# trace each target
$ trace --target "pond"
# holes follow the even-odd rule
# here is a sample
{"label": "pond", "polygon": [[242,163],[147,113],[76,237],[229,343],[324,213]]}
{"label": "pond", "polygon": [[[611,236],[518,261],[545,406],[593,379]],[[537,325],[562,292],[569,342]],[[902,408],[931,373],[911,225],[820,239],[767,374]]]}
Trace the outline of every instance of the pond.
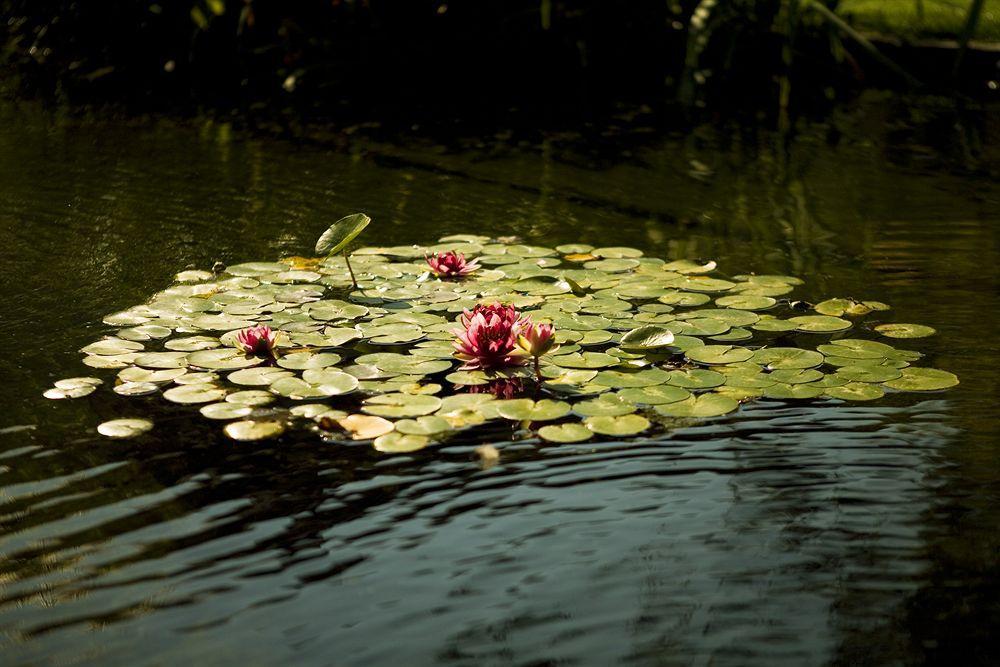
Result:
{"label": "pond", "polygon": [[[510,130],[385,138],[375,129],[292,140],[238,131],[221,122],[79,118],[26,105],[0,107],[0,231],[4,247],[0,317],[7,340],[0,367],[0,642],[5,664],[161,662],[300,664],[759,664],[989,662],[1000,654],[993,630],[1000,621],[1000,464],[996,411],[1000,311],[999,114],[989,110],[960,110],[947,101],[871,95],[789,135],[747,126],[660,132],[640,113],[570,132]],[[267,442],[234,442],[186,406],[103,393],[70,401],[46,401],[41,394],[59,378],[84,374],[78,350],[107,331],[102,316],[145,301],[184,269],[308,254],[330,222],[358,209],[372,216],[365,245],[428,243],[445,234],[517,235],[526,243],[630,246],[661,258],[714,259],[730,270],[803,277],[797,297],[811,302],[838,295],[889,303],[892,321],[929,324],[938,335],[905,343],[927,355],[921,364],[955,372],[963,383],[945,393],[891,394],[871,403],[759,400],[726,415],[646,437],[567,444],[496,439],[500,461],[487,466],[462,437],[405,456],[328,443],[305,431]],[[96,433],[98,423],[132,414],[138,404],[157,426],[136,440],[110,440]]]}

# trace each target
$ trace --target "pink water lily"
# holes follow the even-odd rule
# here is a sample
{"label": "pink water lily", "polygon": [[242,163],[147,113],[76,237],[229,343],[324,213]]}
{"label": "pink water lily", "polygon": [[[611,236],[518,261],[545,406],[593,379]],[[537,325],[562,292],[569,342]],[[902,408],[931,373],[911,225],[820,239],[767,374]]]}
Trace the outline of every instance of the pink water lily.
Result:
{"label": "pink water lily", "polygon": [[550,324],[532,324],[524,328],[518,337],[518,346],[533,357],[537,358],[558,348],[554,338],[554,327]]}
{"label": "pink water lily", "polygon": [[518,336],[522,330],[530,326],[530,319],[521,315],[514,307],[497,304],[478,305],[471,311],[465,310],[459,321],[463,328],[453,330],[458,339],[453,343],[456,350],[455,356],[465,362],[463,368],[467,370],[490,369],[519,365],[524,362],[524,357],[517,347]]}
{"label": "pink water lily", "polygon": [[277,339],[278,333],[272,330],[267,325],[259,325],[253,327],[241,330],[236,337],[238,347],[248,355],[273,357],[273,350]]}
{"label": "pink water lily", "polygon": [[464,254],[449,251],[426,257],[426,260],[432,271],[437,277],[446,279],[453,278],[461,278],[480,268],[477,260],[466,261]]}

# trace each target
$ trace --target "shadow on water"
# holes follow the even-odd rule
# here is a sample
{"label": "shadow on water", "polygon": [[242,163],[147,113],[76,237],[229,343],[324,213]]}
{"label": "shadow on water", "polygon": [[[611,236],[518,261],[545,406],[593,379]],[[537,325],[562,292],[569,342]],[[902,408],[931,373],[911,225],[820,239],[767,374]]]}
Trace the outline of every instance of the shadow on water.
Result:
{"label": "shadow on water", "polygon": [[[629,664],[987,661],[998,653],[989,629],[1000,612],[996,599],[1000,473],[994,448],[998,309],[997,122],[990,113],[965,114],[929,101],[915,111],[891,99],[869,99],[826,124],[803,126],[791,141],[767,131],[741,128],[667,136],[634,122],[531,138],[516,136],[292,141],[234,133],[224,125],[82,123],[26,108],[3,110],[0,151],[3,332],[17,342],[0,359],[5,416],[0,444],[0,643],[10,664],[45,661],[129,664],[155,654],[158,661],[385,664],[405,656],[414,664]],[[725,419],[683,426],[660,440],[553,446],[496,431],[484,436],[503,445],[500,465],[481,468],[468,438],[410,456],[379,456],[367,446],[327,445],[305,434],[264,446],[232,443],[187,410],[101,392],[74,402],[45,402],[39,395],[54,379],[80,373],[78,349],[102,332],[101,315],[144,300],[184,267],[305,253],[332,217],[359,208],[374,216],[370,242],[402,243],[462,231],[521,235],[531,242],[632,245],[659,256],[715,257],[725,270],[799,274],[808,280],[803,298],[854,296],[890,302],[894,320],[931,323],[941,335],[917,342],[931,365],[956,371],[964,383],[951,393],[868,404],[758,402]],[[134,442],[108,442],[94,433],[96,423],[125,414],[150,414],[158,428]]]}

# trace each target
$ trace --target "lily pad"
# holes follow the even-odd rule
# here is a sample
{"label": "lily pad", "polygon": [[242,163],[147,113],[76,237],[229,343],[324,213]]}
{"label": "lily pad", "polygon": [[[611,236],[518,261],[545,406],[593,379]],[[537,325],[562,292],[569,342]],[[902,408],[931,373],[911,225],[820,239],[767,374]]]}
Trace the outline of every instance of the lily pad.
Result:
{"label": "lily pad", "polygon": [[585,441],[593,438],[594,432],[582,424],[573,422],[569,423],[544,426],[538,430],[538,435],[543,439],[550,442],[561,443],[572,443]]}
{"label": "lily pad", "polygon": [[802,369],[815,367],[823,363],[824,358],[822,354],[818,352],[799,348],[775,347],[757,350],[752,357],[752,362],[765,366],[770,369]]}
{"label": "lily pad", "polygon": [[339,426],[350,433],[353,439],[358,440],[372,439],[384,435],[393,431],[394,427],[393,422],[377,416],[358,414],[353,414],[337,420]]}
{"label": "lily pad", "polygon": [[376,450],[385,453],[407,453],[419,450],[424,448],[431,442],[428,437],[421,435],[406,434],[395,432],[391,432],[376,438],[373,445]]}
{"label": "lily pad", "polygon": [[929,337],[937,332],[931,327],[917,324],[901,323],[893,323],[891,324],[881,324],[874,327],[875,331],[882,335],[890,338],[905,339]]}
{"label": "lily pad", "polygon": [[222,400],[227,394],[227,390],[214,384],[205,383],[203,384],[193,384],[177,386],[167,390],[163,394],[164,398],[172,402],[184,404],[208,403]]}
{"label": "lily pad", "polygon": [[375,396],[366,400],[361,408],[366,413],[378,416],[399,418],[421,416],[433,413],[441,407],[441,399],[434,396],[405,394],[397,392]]}
{"label": "lily pad", "polygon": [[320,255],[334,255],[343,249],[366,228],[371,221],[370,217],[362,213],[357,213],[352,215],[345,216],[334,223],[320,236],[315,247],[315,252]]}
{"label": "lily pad", "polygon": [[718,365],[742,362],[750,359],[754,356],[754,352],[745,348],[726,345],[705,345],[700,347],[696,347],[686,351],[685,356],[693,362],[711,365]]}
{"label": "lily pad", "polygon": [[153,426],[153,422],[147,419],[139,418],[122,418],[104,422],[97,427],[99,433],[107,437],[119,439],[130,438],[135,437],[151,430]]}
{"label": "lily pad", "polygon": [[281,435],[286,429],[284,422],[265,420],[242,420],[228,423],[224,428],[224,432],[229,438],[240,441],[256,441],[273,438]]}
{"label": "lily pad", "polygon": [[708,393],[695,396],[692,396],[685,400],[668,404],[655,406],[655,411],[664,416],[680,418],[691,417],[706,418],[724,415],[734,411],[739,407],[739,402],[731,397],[716,393]]}
{"label": "lily pad", "polygon": [[226,402],[212,403],[202,406],[199,410],[201,414],[207,418],[215,420],[230,420],[241,419],[249,415],[253,412],[253,407],[248,405],[244,405]]}
{"label": "lily pad", "polygon": [[839,399],[853,401],[866,401],[878,399],[884,396],[884,390],[876,384],[857,382],[849,382],[841,386],[827,387],[824,392],[826,396]]}
{"label": "lily pad", "polygon": [[913,367],[902,369],[900,377],[884,382],[885,386],[902,391],[936,391],[946,389],[958,385],[959,381],[958,377],[952,373],[946,371],[930,368],[920,368]]}
{"label": "lily pad", "polygon": [[550,421],[562,418],[570,413],[571,407],[569,403],[547,399],[543,399],[536,402],[530,399],[514,399],[510,400],[498,401],[492,404],[496,406],[497,413],[503,418],[520,421]]}
{"label": "lily pad", "polygon": [[674,343],[675,338],[674,333],[665,327],[654,325],[650,325],[634,329],[623,335],[619,344],[622,348],[643,350],[660,348],[669,346]]}
{"label": "lily pad", "polygon": [[598,434],[617,437],[631,436],[647,430],[651,424],[648,419],[639,415],[631,414],[620,416],[591,416],[584,420],[584,425],[590,430]]}
{"label": "lily pad", "polygon": [[605,393],[591,399],[581,401],[573,405],[573,410],[578,414],[585,416],[618,416],[630,414],[636,412],[636,406],[618,395],[609,393]]}

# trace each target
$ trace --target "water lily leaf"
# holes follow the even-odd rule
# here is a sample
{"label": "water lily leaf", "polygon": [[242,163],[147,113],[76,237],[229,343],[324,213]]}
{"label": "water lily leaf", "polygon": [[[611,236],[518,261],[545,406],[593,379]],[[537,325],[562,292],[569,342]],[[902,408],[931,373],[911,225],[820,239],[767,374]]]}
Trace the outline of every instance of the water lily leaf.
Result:
{"label": "water lily leaf", "polygon": [[135,437],[151,430],[153,426],[153,422],[147,419],[137,418],[124,418],[107,421],[99,425],[97,429],[100,434],[112,438],[130,438]]}
{"label": "water lily leaf", "polygon": [[274,395],[268,392],[260,390],[246,390],[239,391],[229,394],[225,397],[225,401],[239,405],[252,406],[262,406],[273,402],[275,399]]}
{"label": "water lily leaf", "polygon": [[759,321],[750,326],[753,330],[765,332],[784,332],[796,330],[797,326],[794,322],[778,318],[770,317],[766,318],[762,317]]}
{"label": "water lily leaf", "polygon": [[567,402],[543,399],[536,402],[530,399],[512,399],[493,402],[497,412],[502,418],[520,421],[550,421],[562,418],[569,414],[572,409]]}
{"label": "water lily leaf", "polygon": [[824,373],[814,369],[780,369],[771,371],[768,375],[769,379],[773,382],[789,384],[804,384],[818,381],[824,377]]}
{"label": "water lily leaf", "polygon": [[723,385],[726,381],[726,376],[715,371],[700,369],[692,369],[688,370],[678,370],[670,371],[670,377],[667,384],[688,389],[708,389]]}
{"label": "water lily leaf", "polygon": [[959,384],[958,376],[946,371],[930,368],[903,368],[900,377],[884,382],[885,386],[902,391],[935,391],[949,388]]}
{"label": "water lily leaf", "polygon": [[269,420],[243,420],[228,423],[223,430],[229,438],[240,441],[255,441],[277,437],[283,433],[286,428],[283,422]]}
{"label": "water lily leaf", "polygon": [[362,407],[362,411],[373,415],[385,417],[413,417],[426,415],[434,412],[441,407],[441,399],[434,396],[405,394],[396,392],[375,396],[366,400]]}
{"label": "water lily leaf", "polygon": [[561,443],[572,443],[585,441],[591,439],[595,433],[580,423],[564,423],[566,424],[548,425],[543,427],[538,430],[538,435],[543,439],[550,442]]}
{"label": "water lily leaf", "polygon": [[879,383],[890,381],[902,377],[902,371],[892,367],[877,365],[853,365],[839,368],[835,375],[846,379],[850,382]]}
{"label": "water lily leaf", "polygon": [[371,221],[370,217],[362,213],[357,213],[342,218],[331,225],[319,238],[315,247],[315,252],[320,255],[334,255],[343,249],[366,228]]}
{"label": "water lily leaf", "polygon": [[685,352],[685,356],[691,361],[711,365],[715,365],[735,363],[746,361],[754,357],[754,352],[746,348],[727,345],[705,345],[700,347],[695,347]]}
{"label": "water lily leaf", "polygon": [[[187,354],[185,360],[187,364],[193,367],[211,370],[223,370],[247,368],[264,363],[262,358],[247,356],[239,350],[231,348],[220,348],[193,352]],[[142,362],[147,355],[142,355],[136,361],[137,365],[148,365]],[[185,353],[171,353],[183,355]]]}
{"label": "water lily leaf", "polygon": [[675,282],[674,286],[686,291],[695,292],[711,293],[728,291],[734,287],[735,283],[722,279],[712,278],[705,276],[688,276],[682,280]]}
{"label": "water lily leaf", "polygon": [[119,369],[130,365],[140,353],[129,353],[120,355],[109,355],[105,356],[99,355],[88,355],[83,358],[83,363],[88,366],[93,368],[108,369]]}
{"label": "water lily leaf", "polygon": [[145,348],[141,342],[125,340],[119,338],[109,337],[83,347],[80,351],[85,354],[105,356],[114,356],[128,353],[141,351]]}
{"label": "water lily leaf", "polygon": [[122,369],[118,374],[118,378],[123,382],[164,384],[171,382],[187,373],[186,368],[173,368],[169,369],[153,370],[133,366]]}
{"label": "water lily leaf", "polygon": [[797,348],[779,347],[757,349],[752,358],[752,362],[765,366],[769,369],[799,369],[812,368],[823,363],[824,357],[819,352]]}
{"label": "water lily leaf", "polygon": [[631,414],[620,416],[591,416],[584,420],[584,425],[590,430],[598,434],[617,437],[631,436],[647,430],[651,425],[648,419],[639,415]]}
{"label": "water lily leaf", "polygon": [[257,366],[234,371],[227,376],[227,380],[234,384],[245,386],[267,386],[272,384],[278,380],[284,378],[294,377],[294,373],[288,370],[267,366]]}
{"label": "water lily leaf", "polygon": [[817,346],[817,350],[827,356],[836,356],[857,359],[872,359],[881,360],[896,351],[893,347],[880,342],[858,339],[842,339],[833,341],[829,344]]}
{"label": "water lily leaf", "polygon": [[581,369],[591,369],[604,368],[617,365],[620,362],[618,358],[605,353],[595,352],[584,352],[552,356],[549,362],[562,368]]}
{"label": "water lily leaf", "polygon": [[613,388],[633,388],[646,387],[665,384],[671,377],[667,371],[653,368],[648,370],[623,372],[619,371],[599,371],[592,381],[596,384]]}
{"label": "water lily leaf", "polygon": [[677,291],[662,296],[657,299],[660,303],[676,306],[693,307],[703,305],[711,301],[711,297],[707,294],[681,291]]}
{"label": "water lily leaf", "polygon": [[104,383],[102,379],[94,377],[72,377],[58,380],[54,382],[54,387],[63,390],[68,390],[94,388]]}
{"label": "water lily leaf", "polygon": [[556,246],[555,250],[561,254],[575,254],[590,253],[594,248],[594,246],[586,244],[565,244],[563,245]]}
{"label": "water lily leaf", "polygon": [[336,421],[340,427],[349,432],[354,440],[363,440],[376,438],[386,434],[392,432],[394,428],[393,422],[377,416],[358,414],[353,414]]}
{"label": "water lily leaf", "polygon": [[416,341],[424,338],[424,334],[423,330],[420,326],[412,324],[388,324],[365,329],[363,333],[369,343],[377,345],[397,345]]}
{"label": "water lily leaf", "polygon": [[374,448],[378,451],[385,453],[407,453],[419,450],[424,448],[431,442],[428,437],[421,435],[416,435],[391,432],[376,438],[374,442]]}
{"label": "water lily leaf", "polygon": [[113,388],[114,393],[124,396],[138,396],[147,395],[155,393],[160,389],[160,385],[150,382],[124,382],[117,385]]}
{"label": "water lily leaf", "polygon": [[710,273],[718,267],[715,261],[710,261],[703,263],[696,262],[686,259],[682,259],[667,263],[662,266],[663,270],[684,274],[695,274]]}
{"label": "water lily leaf", "polygon": [[452,384],[462,386],[471,386],[484,385],[489,383],[490,379],[485,372],[476,370],[469,371],[459,370],[446,375],[445,379]]}
{"label": "water lily leaf", "polygon": [[322,394],[329,396],[348,394],[358,390],[359,380],[352,375],[330,368],[314,368],[305,370],[302,376],[303,380],[311,385],[315,385]]}
{"label": "water lily leaf", "polygon": [[668,329],[657,325],[650,325],[634,329],[623,335],[619,344],[622,348],[643,350],[650,349],[655,349],[669,346],[674,343],[675,339],[674,333]]}
{"label": "water lily leaf", "polygon": [[404,419],[400,420],[395,423],[395,430],[399,433],[409,435],[433,436],[451,431],[452,427],[451,423],[442,417],[436,415],[420,416],[415,419]]}
{"label": "water lily leaf", "polygon": [[680,418],[693,417],[706,418],[724,415],[736,410],[739,406],[739,402],[731,397],[713,392],[690,397],[685,400],[668,404],[654,406],[655,411],[664,416]]}
{"label": "water lily leaf", "polygon": [[294,400],[301,400],[325,397],[329,395],[320,386],[311,384],[297,377],[292,376],[280,378],[271,384],[269,390],[273,393]]}
{"label": "water lily leaf", "polygon": [[573,405],[573,411],[583,416],[618,416],[630,414],[636,412],[636,406],[618,395],[610,393],[605,393],[591,399],[581,401]]}
{"label": "water lily leaf", "polygon": [[827,387],[824,392],[826,396],[843,400],[858,401],[865,401],[878,399],[884,396],[884,390],[876,384],[860,382],[849,382],[840,386]]}
{"label": "water lily leaf", "polygon": [[618,396],[625,401],[638,405],[661,405],[685,400],[691,396],[690,391],[681,387],[666,385],[624,389],[618,392]]}
{"label": "water lily leaf", "polygon": [[801,316],[789,318],[788,321],[796,325],[796,330],[801,332],[816,333],[825,333],[839,331],[850,328],[852,326],[850,321],[839,318],[822,315],[814,316]]}
{"label": "water lily leaf", "polygon": [[623,259],[605,259],[585,262],[584,267],[589,269],[603,271],[609,273],[621,273],[633,270],[641,264],[635,259]]}
{"label": "water lily leaf", "polygon": [[893,323],[891,324],[881,324],[874,327],[875,331],[884,336],[891,338],[900,338],[904,339],[915,338],[920,338],[930,336],[936,333],[935,329],[924,325],[904,323]]}
{"label": "water lily leaf", "polygon": [[711,336],[723,334],[730,330],[731,326],[728,322],[714,318],[709,318],[695,317],[695,318],[684,320],[679,320],[671,323],[671,328],[677,335],[698,336]]}
{"label": "water lily leaf", "polygon": [[96,385],[88,384],[84,384],[79,386],[67,388],[62,388],[54,387],[47,390],[43,393],[43,397],[53,400],[57,400],[79,398],[86,396],[92,393],[96,390]]}
{"label": "water lily leaf", "polygon": [[778,302],[771,297],[744,293],[740,294],[729,295],[717,298],[715,302],[718,306],[750,311],[765,310],[774,307]]}
{"label": "water lily leaf", "polygon": [[444,397],[438,410],[437,414],[443,416],[456,411],[468,409],[474,409],[481,404],[495,400],[494,396],[490,394],[482,394],[462,393]]}
{"label": "water lily leaf", "polygon": [[823,394],[826,388],[818,386],[814,384],[798,384],[776,383],[763,389],[763,395],[768,398],[777,399],[806,399],[815,398]]}
{"label": "water lily leaf", "polygon": [[251,414],[253,410],[252,406],[226,402],[212,403],[202,406],[199,411],[205,418],[216,420],[228,420],[241,419]]}
{"label": "water lily leaf", "polygon": [[278,366],[287,369],[299,370],[320,369],[335,365],[340,362],[341,356],[335,353],[329,352],[297,352],[281,356],[277,361]]}
{"label": "water lily leaf", "polygon": [[723,334],[709,337],[712,341],[727,342],[737,342],[752,339],[753,334],[750,330],[740,327],[736,327]]}
{"label": "water lily leaf", "polygon": [[188,336],[190,337],[176,338],[168,341],[163,345],[167,350],[189,352],[212,349],[220,347],[221,343],[219,339],[205,336]]}
{"label": "water lily leaf", "polygon": [[874,311],[879,311],[888,310],[889,306],[881,302],[869,301],[858,302],[852,299],[842,298],[835,298],[833,299],[828,299],[815,305],[814,309],[819,313],[823,315],[838,317],[845,315],[852,316],[861,316]]}
{"label": "water lily leaf", "polygon": [[180,385],[166,390],[163,394],[164,398],[172,402],[184,404],[191,404],[215,402],[223,399],[226,395],[227,391],[225,389],[213,384],[203,383],[205,384],[198,384]]}

